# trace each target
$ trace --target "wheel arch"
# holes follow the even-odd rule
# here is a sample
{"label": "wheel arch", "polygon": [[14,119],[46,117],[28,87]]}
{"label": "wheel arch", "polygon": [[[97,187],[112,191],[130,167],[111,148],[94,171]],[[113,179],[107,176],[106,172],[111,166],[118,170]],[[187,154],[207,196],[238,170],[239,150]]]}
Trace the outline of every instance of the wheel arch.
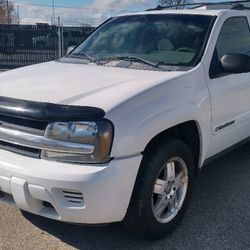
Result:
{"label": "wheel arch", "polygon": [[146,146],[142,153],[144,157],[146,155],[150,152],[148,151],[156,150],[164,143],[169,140],[176,139],[180,140],[187,144],[190,149],[191,150],[195,165],[195,171],[196,175],[197,175],[200,169],[201,162],[202,142],[201,129],[198,122],[194,120],[190,120],[179,124],[169,128],[159,133],[150,140]]}

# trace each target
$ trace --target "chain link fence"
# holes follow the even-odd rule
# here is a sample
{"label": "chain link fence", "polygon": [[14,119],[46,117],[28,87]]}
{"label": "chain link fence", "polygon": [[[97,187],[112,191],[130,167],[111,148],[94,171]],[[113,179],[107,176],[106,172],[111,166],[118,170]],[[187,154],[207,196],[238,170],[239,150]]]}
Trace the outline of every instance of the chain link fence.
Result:
{"label": "chain link fence", "polygon": [[64,55],[68,47],[77,45],[87,37],[95,29],[92,27],[60,27],[40,24],[42,25],[0,25],[0,70],[6,70],[38,63],[49,61],[56,59],[61,55]]}

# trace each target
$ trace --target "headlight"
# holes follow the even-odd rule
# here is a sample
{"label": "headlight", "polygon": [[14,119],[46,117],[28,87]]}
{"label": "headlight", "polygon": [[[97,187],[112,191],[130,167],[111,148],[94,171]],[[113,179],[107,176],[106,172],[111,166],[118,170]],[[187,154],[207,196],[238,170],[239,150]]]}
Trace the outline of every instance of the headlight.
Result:
{"label": "headlight", "polygon": [[62,142],[66,145],[71,145],[71,148],[66,152],[60,152],[60,150],[55,149],[55,151],[42,150],[41,156],[43,159],[74,163],[104,163],[110,161],[110,154],[113,138],[113,125],[107,119],[102,121],[92,122],[58,122],[49,124],[45,132],[45,137],[49,139]]}

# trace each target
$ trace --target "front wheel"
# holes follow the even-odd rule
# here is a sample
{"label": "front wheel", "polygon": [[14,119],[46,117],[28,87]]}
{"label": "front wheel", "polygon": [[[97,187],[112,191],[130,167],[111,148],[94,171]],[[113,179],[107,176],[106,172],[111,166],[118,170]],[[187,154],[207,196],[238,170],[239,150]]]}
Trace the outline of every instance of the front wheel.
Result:
{"label": "front wheel", "polygon": [[178,140],[173,140],[151,150],[147,155],[145,155],[140,168],[133,193],[129,208],[126,216],[124,222],[129,231],[151,239],[160,239],[173,231],[178,226],[182,219],[186,210],[191,194],[194,177],[194,165],[191,151],[186,144]]}

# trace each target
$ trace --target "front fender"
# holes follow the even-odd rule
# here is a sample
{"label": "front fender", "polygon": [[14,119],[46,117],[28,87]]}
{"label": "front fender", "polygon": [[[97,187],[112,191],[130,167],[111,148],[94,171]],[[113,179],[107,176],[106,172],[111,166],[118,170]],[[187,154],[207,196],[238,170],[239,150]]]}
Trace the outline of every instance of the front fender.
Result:
{"label": "front fender", "polygon": [[201,151],[199,166],[201,166],[205,159],[207,150],[210,143],[210,120],[199,106],[194,103],[183,106],[176,107],[175,109],[165,109],[147,116],[143,116],[143,111],[139,112],[130,112],[125,115],[124,119],[120,119],[124,122],[115,121],[115,135],[112,152],[112,157],[124,157],[136,154],[142,153],[149,142],[156,136],[162,132],[170,128],[188,121],[195,121],[199,130],[200,140],[200,153]]}
{"label": "front fender", "polygon": [[200,167],[206,156],[211,137],[211,108],[209,92],[204,79],[204,69],[202,63],[195,68],[183,75],[169,81],[164,82],[132,97],[107,112],[106,117],[114,123],[115,131],[114,141],[112,151],[112,157],[125,157],[136,154],[141,154],[147,145],[155,136],[172,127],[188,121],[195,121],[199,129],[201,145],[200,148],[201,155],[200,160]]}

